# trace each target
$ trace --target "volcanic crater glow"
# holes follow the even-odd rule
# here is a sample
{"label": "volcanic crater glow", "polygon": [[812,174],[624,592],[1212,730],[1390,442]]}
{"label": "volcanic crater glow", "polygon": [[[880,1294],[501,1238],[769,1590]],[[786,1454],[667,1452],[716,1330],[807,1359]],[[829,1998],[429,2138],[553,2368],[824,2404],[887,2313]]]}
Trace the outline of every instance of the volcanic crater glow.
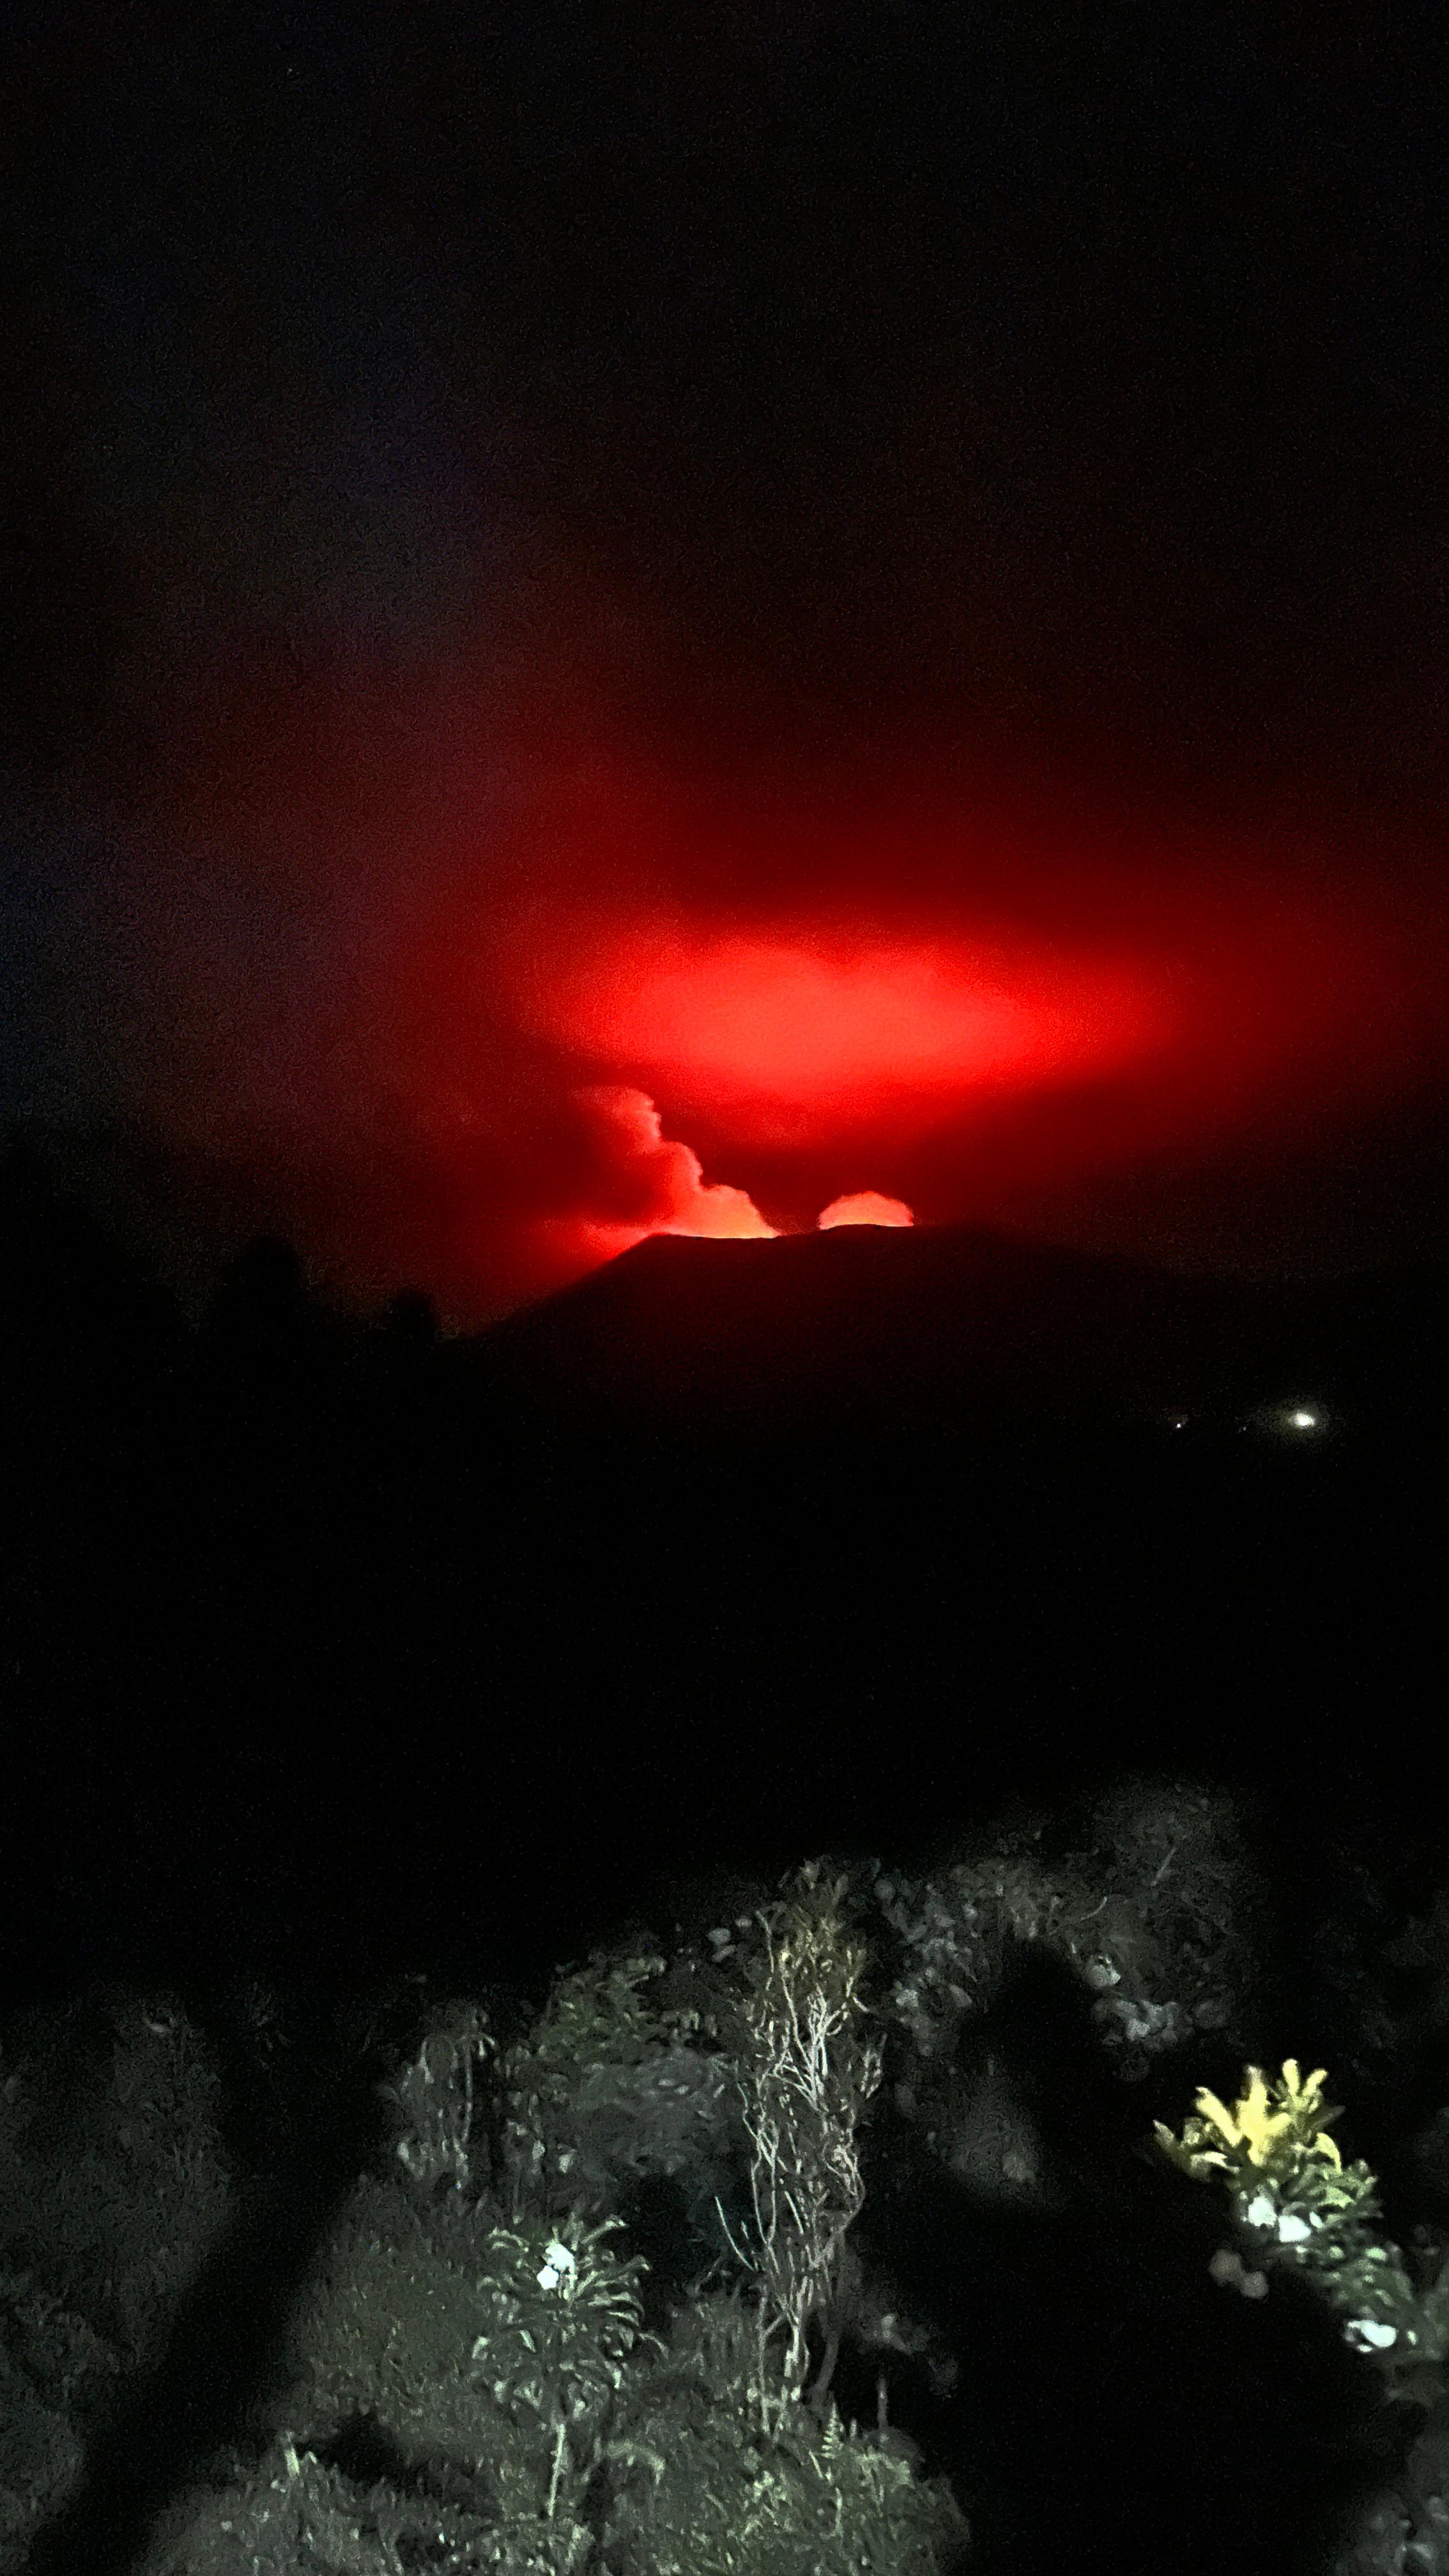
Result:
{"label": "volcanic crater glow", "polygon": [[1412,998],[1427,976],[1382,916],[1258,851],[1195,854],[1168,835],[1088,874],[1067,849],[1030,867],[998,852],[929,865],[912,844],[858,865],[817,909],[813,889],[829,872],[782,842],[776,896],[771,840],[759,838],[751,884],[732,887],[707,845],[696,872],[711,881],[693,902],[644,825],[588,832],[569,814],[497,901],[460,888],[407,958],[401,982],[415,999],[410,1077],[440,1135],[457,1128],[457,1193],[480,1208],[480,1255],[536,1293],[658,1232],[760,1239],[817,1225],[930,1223],[972,1214],[1042,1226],[1100,1175],[1165,1172],[1254,1139],[1254,1151],[1283,1151],[1337,1103],[1363,1104],[1401,1081],[1424,1015]]}

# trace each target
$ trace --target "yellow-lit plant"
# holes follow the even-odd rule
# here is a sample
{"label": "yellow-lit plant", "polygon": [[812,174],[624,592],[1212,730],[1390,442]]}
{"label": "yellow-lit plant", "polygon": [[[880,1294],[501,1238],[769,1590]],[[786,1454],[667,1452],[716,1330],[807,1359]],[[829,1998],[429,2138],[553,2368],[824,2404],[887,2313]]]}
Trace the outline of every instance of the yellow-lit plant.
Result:
{"label": "yellow-lit plant", "polygon": [[1185,2123],[1182,2142],[1161,2122],[1154,2122],[1154,2134],[1161,2152],[1186,2172],[1199,2179],[1216,2167],[1253,2186],[1266,2173],[1284,2174],[1297,2159],[1314,2156],[1341,2170],[1341,2157],[1327,2125],[1342,2116],[1342,2106],[1325,2107],[1322,2095],[1327,2073],[1321,2068],[1302,2080],[1297,2059],[1289,2059],[1271,2095],[1262,2069],[1248,2067],[1246,2090],[1231,2110],[1208,2087],[1198,2088],[1197,2114]]}
{"label": "yellow-lit plant", "polygon": [[1389,2376],[1443,2360],[1449,2351],[1449,2263],[1422,2297],[1414,2288],[1399,2248],[1384,2239],[1376,2179],[1362,2159],[1345,2166],[1328,2127],[1343,2111],[1324,2102],[1325,2069],[1301,2078],[1298,2061],[1290,2058],[1270,2087],[1262,2069],[1250,2065],[1241,2097],[1229,2108],[1209,2088],[1200,2088],[1180,2139],[1160,2121],[1154,2123],[1153,2148],[1197,2181],[1222,2177],[1229,2191],[1235,2225],[1251,2248],[1255,2270],[1248,2278],[1263,2283],[1267,2269],[1286,2260],[1302,2268],[1342,2320],[1346,2340],[1378,2359]]}

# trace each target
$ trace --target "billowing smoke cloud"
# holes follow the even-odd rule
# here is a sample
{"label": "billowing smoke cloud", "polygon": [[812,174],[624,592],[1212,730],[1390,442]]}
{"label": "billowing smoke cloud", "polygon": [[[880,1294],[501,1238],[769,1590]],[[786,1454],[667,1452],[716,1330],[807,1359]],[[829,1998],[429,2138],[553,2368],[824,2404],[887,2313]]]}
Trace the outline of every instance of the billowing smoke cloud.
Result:
{"label": "billowing smoke cloud", "polygon": [[543,1221],[539,1231],[546,1244],[580,1261],[607,1259],[655,1233],[670,1233],[718,1239],[770,1238],[776,1234],[746,1191],[726,1183],[706,1183],[700,1158],[686,1143],[664,1137],[661,1114],[646,1091],[624,1083],[580,1086],[573,1096],[589,1123],[597,1163],[589,1201],[569,1215]]}
{"label": "billowing smoke cloud", "polygon": [[914,1224],[914,1213],[906,1202],[873,1190],[837,1196],[821,1213],[817,1221],[820,1231],[845,1226],[870,1225],[888,1227],[908,1227]]}

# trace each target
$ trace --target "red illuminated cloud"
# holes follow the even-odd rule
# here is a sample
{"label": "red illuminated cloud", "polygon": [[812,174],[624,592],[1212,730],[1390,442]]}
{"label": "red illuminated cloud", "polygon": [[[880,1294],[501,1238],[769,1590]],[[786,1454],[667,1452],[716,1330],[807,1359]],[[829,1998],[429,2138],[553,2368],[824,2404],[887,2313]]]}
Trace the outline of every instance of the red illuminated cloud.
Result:
{"label": "red illuminated cloud", "polygon": [[872,1190],[839,1196],[822,1211],[817,1221],[820,1231],[844,1226],[865,1225],[892,1227],[908,1227],[914,1224],[914,1211],[903,1201]]}
{"label": "red illuminated cloud", "polygon": [[1081,818],[1028,832],[952,809],[942,825],[874,809],[852,843],[838,811],[775,814],[772,806],[621,794],[589,772],[569,795],[520,802],[512,839],[484,840],[421,916],[399,908],[379,946],[379,1040],[365,1030],[350,1057],[393,1085],[445,1170],[436,1197],[456,1206],[491,1294],[536,1293],[657,1231],[763,1236],[778,1226],[847,1221],[836,1195],[869,1182],[932,1220],[1091,1225],[1099,1186],[1113,1207],[1163,1203],[1179,1240],[1178,1177],[1240,1152],[1272,1168],[1330,1150],[1332,1120],[1421,1087],[1442,1058],[1443,941],[1424,906],[1398,910],[1307,845],[1204,837],[1175,822],[1091,831]]}
{"label": "red illuminated cloud", "polygon": [[655,1233],[669,1233],[720,1239],[771,1238],[778,1231],[767,1223],[745,1191],[727,1184],[705,1182],[699,1157],[684,1143],[663,1137],[661,1115],[647,1094],[631,1085],[584,1086],[573,1095],[589,1122],[595,1159],[595,1178],[589,1202],[566,1216],[543,1220],[538,1230],[541,1243],[580,1263],[608,1259]]}
{"label": "red illuminated cloud", "polygon": [[1092,959],[1054,958],[988,942],[690,935],[640,926],[566,939],[545,973],[521,960],[514,982],[520,1015],[531,1029],[666,1090],[670,1099],[721,1118],[737,1136],[802,1142],[862,1124],[923,1133],[974,1095],[1080,1080],[1119,1070],[1150,1052],[1164,1032],[1163,1004],[1145,972]]}

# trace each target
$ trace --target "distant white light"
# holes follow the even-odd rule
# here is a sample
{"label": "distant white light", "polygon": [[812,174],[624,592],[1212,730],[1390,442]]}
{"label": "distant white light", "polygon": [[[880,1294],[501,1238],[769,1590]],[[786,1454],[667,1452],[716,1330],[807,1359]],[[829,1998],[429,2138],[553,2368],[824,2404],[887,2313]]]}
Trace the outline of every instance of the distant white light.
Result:
{"label": "distant white light", "polygon": [[1288,1419],[1291,1427],[1301,1430],[1308,1430],[1317,1427],[1318,1419],[1317,1415],[1311,1411],[1303,1409],[1296,1409],[1290,1412]]}

